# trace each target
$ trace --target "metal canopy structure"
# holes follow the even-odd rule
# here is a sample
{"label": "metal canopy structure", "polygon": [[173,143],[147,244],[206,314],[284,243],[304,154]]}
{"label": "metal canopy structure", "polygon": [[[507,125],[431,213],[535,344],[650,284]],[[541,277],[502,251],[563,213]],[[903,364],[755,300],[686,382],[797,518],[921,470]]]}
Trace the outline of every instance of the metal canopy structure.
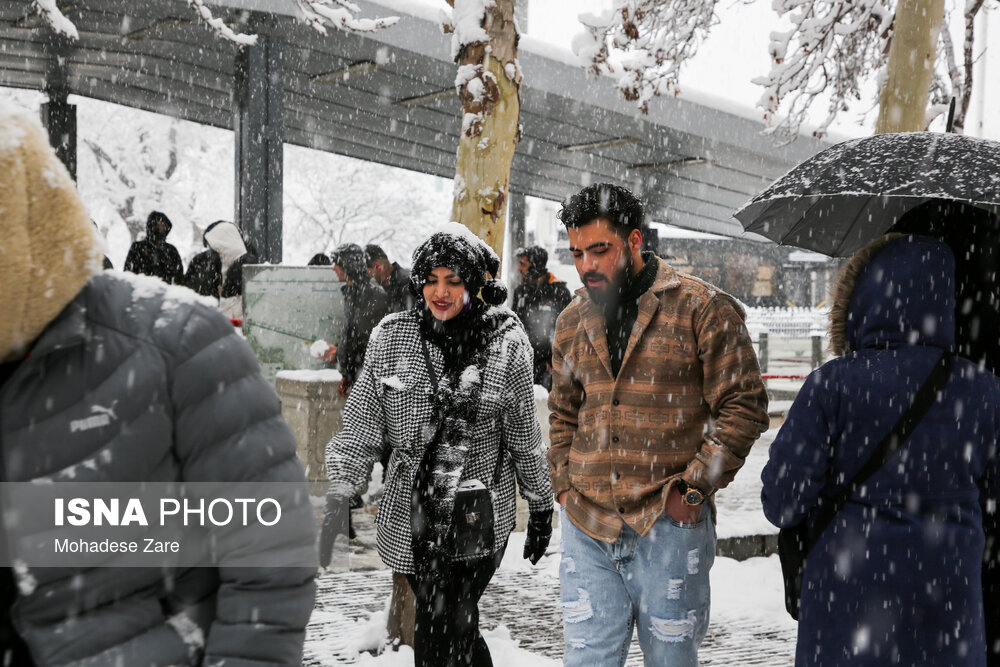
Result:
{"label": "metal canopy structure", "polygon": [[[237,28],[264,36],[267,62],[256,69],[236,66],[239,48],[205,27],[184,0],[74,0],[57,3],[81,34],[74,43],[56,37],[24,0],[0,0],[0,85],[50,91],[50,97],[73,93],[227,129],[241,129],[245,141],[272,141],[271,150],[257,149],[273,158],[273,140],[277,140],[449,178],[453,177],[460,121],[450,40],[428,13],[404,0],[359,1],[363,17],[401,15],[397,26],[362,35],[330,29],[324,37],[302,23],[293,0],[214,0],[211,7]],[[591,182],[612,181],[636,189],[648,203],[651,218],[687,228],[730,235],[744,234],[731,213],[798,162],[827,146],[806,136],[784,147],[762,134],[763,124],[713,105],[680,98],[656,99],[646,117],[622,98],[609,77],[593,77],[556,50],[523,39],[519,58],[525,80],[522,89],[522,138],[512,166],[511,192],[559,201]],[[249,189],[272,187],[268,178],[280,180],[281,168],[266,164],[250,175]],[[238,108],[248,94],[250,106],[280,100],[283,108],[255,114]],[[240,79],[240,70],[260,71],[262,79]],[[249,117],[260,117],[256,133],[244,126]],[[267,95],[267,86],[276,86],[279,94]]]}

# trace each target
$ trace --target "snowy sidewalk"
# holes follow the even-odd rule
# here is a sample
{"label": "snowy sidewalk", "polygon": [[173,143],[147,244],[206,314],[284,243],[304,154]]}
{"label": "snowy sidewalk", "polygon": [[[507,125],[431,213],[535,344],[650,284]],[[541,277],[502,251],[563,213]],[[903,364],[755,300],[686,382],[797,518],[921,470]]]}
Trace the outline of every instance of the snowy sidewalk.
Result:
{"label": "snowy sidewalk", "polygon": [[[784,611],[782,581],[777,556],[740,561],[719,557],[712,571],[712,615],[709,631],[700,654],[701,664],[708,667],[728,665],[781,667],[793,665],[795,624]],[[374,554],[374,538],[369,516],[356,514],[359,539],[353,542],[351,561],[352,571],[324,573],[318,580],[319,594],[307,635],[304,665],[314,667],[341,665],[369,665],[381,667],[402,667],[414,664],[409,649],[376,657],[366,653],[383,642],[386,606],[391,589],[391,576]],[[512,533],[503,564],[494,577],[481,602],[481,624],[497,667],[559,666],[563,648],[558,575],[559,560],[557,528],[547,556],[534,568],[521,558],[524,533]],[[767,450],[777,431],[771,430],[755,446],[732,486],[718,495],[718,534],[720,539],[756,535],[770,535],[778,531],[764,519],[760,506],[760,472],[767,460]],[[626,664],[634,667],[643,663],[636,639]]]}
{"label": "snowy sidewalk", "polygon": [[[701,665],[780,666],[793,665],[795,623],[784,613],[779,562],[775,556],[739,562],[725,558],[717,560],[712,572],[712,618],[708,634],[700,653]],[[497,667],[535,667],[559,665],[563,649],[558,580],[552,573],[558,568],[558,555],[547,557],[537,569],[514,569],[513,559],[505,559],[504,567],[496,574],[481,602],[481,624]],[[320,577],[317,605],[309,627],[303,665],[311,667],[342,665],[369,665],[383,667],[411,666],[414,660],[409,649],[376,657],[364,652],[378,645],[384,635],[386,603],[391,589],[391,574],[384,570],[363,572],[327,573]],[[627,665],[636,666],[643,664],[638,643],[634,640]],[[509,552],[520,556],[520,542],[514,542]]]}

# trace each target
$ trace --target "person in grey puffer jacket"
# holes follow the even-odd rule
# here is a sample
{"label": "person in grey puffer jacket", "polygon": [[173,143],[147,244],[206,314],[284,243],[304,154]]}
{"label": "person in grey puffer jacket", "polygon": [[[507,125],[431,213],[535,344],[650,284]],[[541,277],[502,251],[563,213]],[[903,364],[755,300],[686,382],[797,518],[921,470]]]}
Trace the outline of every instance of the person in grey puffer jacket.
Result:
{"label": "person in grey puffer jacket", "polygon": [[[291,432],[281,418],[277,398],[261,376],[251,350],[217,309],[201,303],[191,291],[149,278],[100,272],[101,258],[91,224],[68,173],[54,155],[36,119],[0,101],[0,281],[0,480],[7,482],[129,482],[150,481],[306,484]],[[225,540],[216,544],[217,567],[171,569],[128,567],[5,568],[0,575],[0,664],[43,667],[180,666],[272,667],[300,665],[305,628],[313,607],[315,567],[257,567],[244,565],[246,553]],[[308,562],[301,553],[315,554],[314,525],[306,521],[286,540],[254,543],[254,553],[265,552],[277,563]],[[19,560],[18,528],[5,517],[0,544],[14,564]],[[299,504],[309,506],[305,492]]]}

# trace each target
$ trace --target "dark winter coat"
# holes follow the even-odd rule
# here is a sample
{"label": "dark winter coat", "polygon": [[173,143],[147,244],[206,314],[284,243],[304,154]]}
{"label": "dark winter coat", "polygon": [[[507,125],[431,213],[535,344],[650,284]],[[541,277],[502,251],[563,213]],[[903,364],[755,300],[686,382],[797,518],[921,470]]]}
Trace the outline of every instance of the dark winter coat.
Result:
{"label": "dark winter coat", "polygon": [[[1000,430],[1000,380],[959,357],[947,387],[899,451],[844,507],[807,559],[802,593],[796,665],[815,667],[847,666],[976,667],[986,664],[980,574],[983,539],[981,493],[995,493],[1000,482],[997,447]],[[772,523],[786,527],[814,519],[818,504],[833,497],[872,455],[875,447],[895,424],[942,354],[955,346],[954,257],[946,245],[926,237],[902,237],[879,249],[870,248],[849,263],[833,311],[831,327],[834,343],[845,342],[850,351],[809,375],[770,450],[770,460],[763,472],[763,510]]]}
{"label": "dark winter coat", "polygon": [[[29,355],[0,390],[0,450],[5,481],[53,480],[96,481],[182,480],[224,482],[305,481],[291,432],[281,418],[278,400],[260,374],[258,364],[249,347],[215,308],[194,302],[192,293],[148,279],[108,273],[94,277],[33,344]],[[298,666],[306,627],[314,602],[314,568],[262,568],[229,566],[239,557],[220,541],[221,566],[163,572],[154,568],[36,569],[16,572],[23,592],[11,613],[38,666],[224,664],[228,667]],[[296,543],[256,544],[257,550],[273,550],[278,563],[291,551],[314,550],[312,523],[307,523]],[[90,430],[71,432],[69,422],[92,416],[94,406],[106,406],[112,422]],[[202,642],[194,631],[181,636],[177,627],[200,625]]]}
{"label": "dark winter coat", "polygon": [[390,312],[399,312],[412,309],[415,301],[410,284],[410,271],[402,267],[397,263],[393,261],[393,270],[389,277],[387,284],[383,286],[388,296]]}
{"label": "dark winter coat", "polygon": [[344,329],[338,344],[337,355],[338,367],[344,379],[351,383],[356,381],[364,360],[371,332],[382,319],[390,313],[388,297],[383,289],[370,279],[365,279],[343,286],[344,302],[346,319]]}
{"label": "dark winter coat", "polygon": [[[411,491],[429,439],[427,431],[432,417],[432,385],[421,349],[421,328],[411,311],[387,316],[373,333],[367,357],[345,407],[342,430],[327,446],[327,467],[332,493],[346,499],[366,489],[373,465],[388,447],[391,452],[384,478],[384,493],[376,520],[377,549],[384,563],[396,572],[414,574],[411,526]],[[479,383],[480,397],[469,450],[465,453],[462,469],[456,472],[456,482],[476,479],[490,485],[501,448],[506,456],[498,483],[492,490],[495,520],[494,549],[504,547],[515,520],[515,480],[531,511],[552,511],[552,498],[532,387],[530,347],[522,328],[515,317],[508,317],[488,343],[485,371],[463,379]],[[445,361],[440,348],[431,341],[427,347],[439,381],[444,377]]]}
{"label": "dark winter coat", "polygon": [[[194,257],[189,264],[183,283],[187,287],[204,296],[228,298],[242,295],[242,269],[244,265],[257,263],[260,259],[242,242],[240,233],[230,221],[218,221],[208,226],[203,235],[203,242],[207,249]],[[223,263],[220,250],[226,251],[229,256],[236,258],[227,269],[225,276],[221,275]],[[218,230],[223,225],[229,225],[231,234],[225,236],[213,234],[213,230]],[[229,248],[215,246],[228,241],[233,247]]]}
{"label": "dark winter coat", "polygon": [[221,274],[221,260],[219,254],[211,248],[193,256],[183,281],[184,285],[203,296],[220,297],[227,298],[242,295],[242,271],[244,264],[256,264],[259,260],[255,255],[248,253],[242,256],[231,265],[223,282]]}
{"label": "dark winter coat", "polygon": [[[147,221],[147,239],[134,242],[130,248],[124,266],[124,270],[129,272],[157,277],[169,284],[181,284],[183,277],[183,266],[180,255],[175,247],[164,240],[166,235],[158,241],[154,240],[153,220]],[[168,221],[168,227],[173,228]]]}
{"label": "dark winter coat", "polygon": [[553,338],[555,334],[555,326],[557,317],[573,298],[565,283],[547,271],[542,281],[519,285],[514,291],[513,309],[523,324],[534,352],[534,369],[535,383],[549,385],[547,365],[551,363]]}

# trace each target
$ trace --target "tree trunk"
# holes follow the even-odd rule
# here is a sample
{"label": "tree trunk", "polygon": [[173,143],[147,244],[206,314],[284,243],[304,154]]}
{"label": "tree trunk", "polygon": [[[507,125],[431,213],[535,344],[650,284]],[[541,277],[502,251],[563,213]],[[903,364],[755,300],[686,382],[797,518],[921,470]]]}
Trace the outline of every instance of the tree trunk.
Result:
{"label": "tree trunk", "polygon": [[404,574],[393,572],[393,585],[387,621],[387,634],[390,645],[396,647],[402,645],[413,646],[415,613],[415,596]]}
{"label": "tree trunk", "polygon": [[[514,20],[514,0],[496,0],[492,6],[486,6],[483,27],[490,41],[468,43],[461,46],[457,58],[459,72],[457,80],[463,113],[461,137],[458,149],[452,219],[468,227],[502,256],[505,216],[508,196],[511,164],[519,138],[520,85],[521,74],[517,64],[517,33]],[[482,0],[455,0],[455,5]]]}
{"label": "tree trunk", "polygon": [[925,126],[925,119],[939,35],[944,15],[944,0],[900,0],[896,11],[887,67],[887,80],[880,94],[880,109],[876,129],[877,134],[894,132],[921,131]]}

